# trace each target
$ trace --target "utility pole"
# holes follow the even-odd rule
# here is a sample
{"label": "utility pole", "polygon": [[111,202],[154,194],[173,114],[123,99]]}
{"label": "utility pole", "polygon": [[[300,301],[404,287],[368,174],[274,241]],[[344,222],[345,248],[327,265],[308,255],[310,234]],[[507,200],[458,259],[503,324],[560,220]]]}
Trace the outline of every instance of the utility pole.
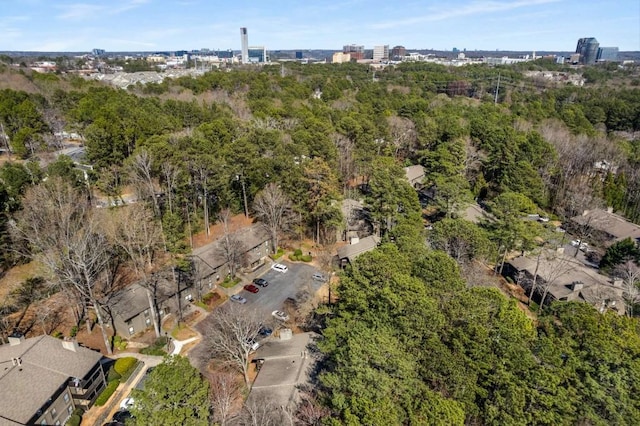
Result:
{"label": "utility pole", "polygon": [[500,74],[499,72],[498,78],[496,90],[494,102],[494,104],[497,104],[498,100],[499,89],[500,81]]}

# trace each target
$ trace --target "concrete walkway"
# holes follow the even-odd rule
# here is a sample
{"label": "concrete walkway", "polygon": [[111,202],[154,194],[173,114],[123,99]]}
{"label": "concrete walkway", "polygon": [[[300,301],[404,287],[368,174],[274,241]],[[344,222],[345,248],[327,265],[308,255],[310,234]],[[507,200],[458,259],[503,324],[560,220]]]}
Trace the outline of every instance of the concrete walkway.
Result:
{"label": "concrete walkway", "polygon": [[178,340],[172,340],[173,349],[171,353],[171,355],[180,355],[180,353],[183,347],[189,343],[199,340],[202,337],[198,336],[193,337],[182,341]]}

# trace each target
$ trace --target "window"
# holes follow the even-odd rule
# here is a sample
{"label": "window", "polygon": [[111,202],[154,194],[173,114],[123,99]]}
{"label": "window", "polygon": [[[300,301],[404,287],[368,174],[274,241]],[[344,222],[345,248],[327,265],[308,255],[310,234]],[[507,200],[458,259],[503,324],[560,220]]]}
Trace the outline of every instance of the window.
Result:
{"label": "window", "polygon": [[135,332],[133,325],[132,327],[131,325],[128,329],[130,335],[133,335]]}
{"label": "window", "polygon": [[57,413],[56,409],[54,408],[52,408],[51,411],[51,417],[54,418],[56,417]]}
{"label": "window", "polygon": [[148,318],[149,316],[149,309],[147,309],[143,311],[143,314],[145,318]]}
{"label": "window", "polygon": [[150,326],[151,324],[151,320],[150,318],[146,318],[145,322],[147,326]]}
{"label": "window", "polygon": [[58,421],[60,420],[56,421],[55,425],[61,425],[60,421]]}
{"label": "window", "polygon": [[47,425],[47,424],[46,420],[42,420],[40,424],[43,425]]}
{"label": "window", "polygon": [[69,401],[69,394],[67,393],[65,393],[63,397],[65,403],[68,403]]}
{"label": "window", "polygon": [[67,407],[68,414],[70,414],[70,416],[73,412],[74,411],[73,406],[71,406],[71,405]]}

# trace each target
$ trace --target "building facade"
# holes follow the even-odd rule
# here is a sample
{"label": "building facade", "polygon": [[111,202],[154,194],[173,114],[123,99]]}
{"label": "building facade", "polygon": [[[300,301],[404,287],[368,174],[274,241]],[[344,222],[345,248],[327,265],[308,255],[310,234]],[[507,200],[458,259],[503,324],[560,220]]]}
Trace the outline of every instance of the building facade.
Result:
{"label": "building facade", "polygon": [[252,46],[248,48],[248,63],[264,63],[269,62],[269,57],[268,59],[266,48],[263,46]]}
{"label": "building facade", "polygon": [[599,45],[598,40],[592,37],[586,38],[580,38],[577,43],[576,52],[580,54],[580,63],[584,65],[591,65],[596,63],[598,52]]}
{"label": "building facade", "polygon": [[350,62],[351,58],[351,56],[349,53],[337,52],[333,54],[332,59],[332,63],[343,63]]}
{"label": "building facade", "polygon": [[247,28],[245,27],[241,27],[240,29],[241,41],[241,61],[244,65],[245,64],[249,62],[248,43],[248,35]]}
{"label": "building facade", "polygon": [[352,45],[347,45],[343,46],[343,53],[348,54],[350,55],[350,59],[355,61],[364,59],[364,46],[360,45],[350,44]]}
{"label": "building facade", "polygon": [[377,45],[379,46],[374,46],[373,51],[373,60],[376,61],[385,61],[389,59],[389,46],[387,45]]}
{"label": "building facade", "polygon": [[597,62],[618,62],[618,55],[619,51],[618,47],[599,47],[597,57]]}
{"label": "building facade", "polygon": [[22,335],[14,334],[9,338],[9,344],[0,346],[0,386],[0,424],[32,425],[36,424],[57,425],[65,424],[76,408],[89,409],[106,385],[105,375],[101,363],[102,357],[100,353],[80,346],[74,341],[65,341],[45,335],[26,339]]}
{"label": "building facade", "polygon": [[406,50],[404,46],[394,46],[391,50],[391,56],[390,56],[392,60],[401,60],[406,54]]}

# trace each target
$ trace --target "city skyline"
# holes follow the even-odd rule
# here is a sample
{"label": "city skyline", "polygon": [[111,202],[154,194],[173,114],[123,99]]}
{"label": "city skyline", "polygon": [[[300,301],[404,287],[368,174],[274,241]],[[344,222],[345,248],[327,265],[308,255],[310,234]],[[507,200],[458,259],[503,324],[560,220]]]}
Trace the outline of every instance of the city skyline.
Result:
{"label": "city skyline", "polygon": [[573,51],[579,38],[596,37],[602,46],[618,46],[621,51],[640,51],[640,1],[622,0],[617,2],[564,0],[455,0],[444,4],[434,1],[408,1],[401,5],[381,1],[349,0],[345,1],[329,0],[317,5],[285,0],[259,4],[243,0],[227,4],[212,4],[204,0],[93,0],[62,2],[52,2],[45,0],[0,0],[3,12],[0,16],[0,51],[59,51],[82,52],[97,48],[113,51],[163,51],[205,48],[240,51],[239,27],[248,28],[250,45],[266,46],[270,50],[318,49],[341,50],[343,45],[354,43],[370,49],[377,45],[402,45],[410,49],[462,50]]}

